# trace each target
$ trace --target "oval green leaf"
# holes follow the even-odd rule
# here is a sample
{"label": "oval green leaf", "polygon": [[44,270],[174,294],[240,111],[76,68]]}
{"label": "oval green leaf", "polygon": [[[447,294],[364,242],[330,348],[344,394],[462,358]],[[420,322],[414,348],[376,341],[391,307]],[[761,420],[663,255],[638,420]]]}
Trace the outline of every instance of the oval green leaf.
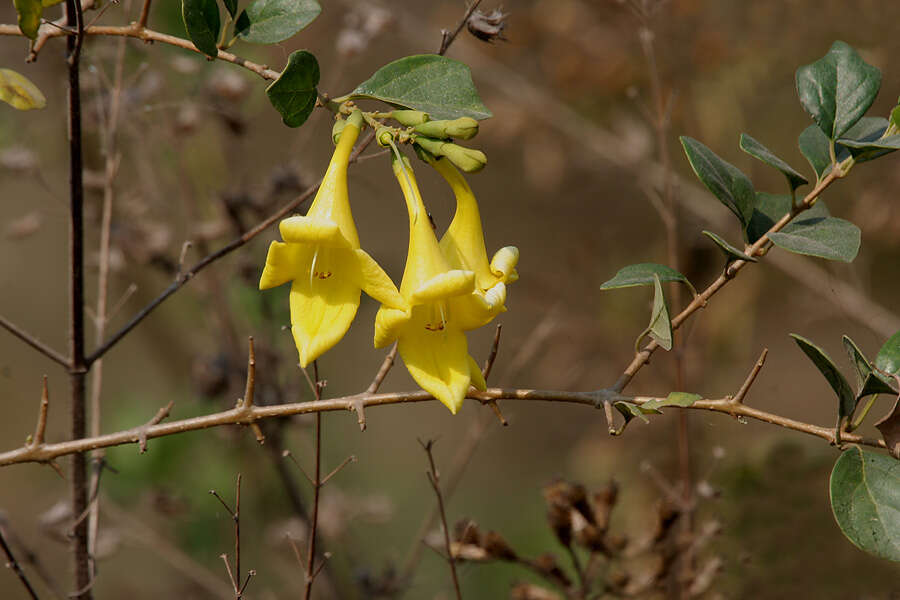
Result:
{"label": "oval green leaf", "polygon": [[791,336],[802,350],[827,380],[839,399],[839,418],[850,417],[856,408],[857,399],[849,384],[830,358],[824,351],[809,340],[797,334],[791,334]]}
{"label": "oval green leaf", "polygon": [[758,262],[758,259],[750,256],[732,245],[716,234],[709,231],[705,230],[701,232],[708,237],[722,250],[726,257],[726,261],[729,262],[736,260],[744,260],[750,262]]}
{"label": "oval green leaf", "polygon": [[274,44],[288,39],[306,27],[320,15],[322,8],[316,0],[256,0],[241,13],[236,22],[235,30],[237,37],[244,41],[260,44]]}
{"label": "oval green leaf", "polygon": [[687,408],[691,406],[696,402],[702,399],[702,396],[692,393],[674,391],[668,394],[667,398],[660,400],[655,399],[642,404],[641,408],[646,411],[651,410],[658,412],[660,408],[672,406]]}
{"label": "oval green leaf", "polygon": [[738,217],[744,230],[752,214],[755,197],[755,192],[750,179],[738,169],[718,156],[702,143],[692,138],[685,136],[680,136],[681,141],[688,159],[696,175],[715,196]]}
{"label": "oval green leaf", "polygon": [[830,496],[832,509],[836,520],[844,535],[857,547],[876,556],[894,561],[900,561],[900,461],[876,452],[855,446],[843,452],[834,465],[830,480]]}
{"label": "oval green leaf", "polygon": [[24,76],[10,69],[0,68],[0,100],[9,104],[19,110],[25,110],[40,109],[46,107],[46,100],[40,89]]}
{"label": "oval green leaf", "polygon": [[841,41],[836,41],[825,56],[817,61],[799,68],[796,73],[796,85],[801,104],[828,138],[834,140],[840,137],[864,115],[876,97],[881,85],[881,74],[878,68],[866,63],[852,47]]}
{"label": "oval green leaf", "polygon": [[397,106],[422,111],[429,114],[433,119],[453,119],[465,116],[480,120],[489,118],[493,115],[483,104],[474,85],[469,67],[463,63],[438,55],[429,54],[409,56],[392,62],[381,68],[349,94],[334,101],[341,101],[357,98],[372,98]]}
{"label": "oval green leaf", "polygon": [[284,124],[290,127],[298,127],[305,122],[313,110],[317,97],[317,86],[320,76],[319,66],[317,60],[313,54],[305,50],[298,50],[291,54],[287,64],[279,78],[267,87],[266,93],[271,103],[281,115]]}
{"label": "oval green leaf", "polygon": [[843,343],[845,348],[855,369],[857,386],[857,398],[860,399],[866,396],[874,394],[887,393],[896,394],[897,392],[887,378],[873,370],[871,363],[865,356],[854,341],[849,336],[843,335]]}
{"label": "oval green leaf", "polygon": [[825,175],[830,168],[832,162],[830,155],[830,141],[817,125],[810,125],[801,133],[798,139],[798,145],[801,152],[810,164],[820,180]]}
{"label": "oval green leaf", "polygon": [[894,135],[886,138],[882,138],[889,125],[889,120],[879,117],[864,117],[845,134],[838,142],[839,147],[845,147],[858,163],[874,159],[889,153],[900,148],[900,135]]}
{"label": "oval green leaf", "polygon": [[673,345],[673,333],[667,304],[661,284],[660,277],[654,273],[654,296],[652,313],[650,323],[647,331],[648,335],[667,351],[672,349]]}
{"label": "oval green leaf", "polygon": [[214,59],[218,54],[217,41],[221,25],[219,10],[216,0],[182,0],[182,15],[187,34],[198,50]]}
{"label": "oval green leaf", "polygon": [[882,371],[892,375],[900,373],[900,330],[885,342],[875,359],[875,366]]}
{"label": "oval green leaf", "polygon": [[685,276],[670,267],[654,263],[640,263],[627,266],[619,270],[613,278],[605,282],[600,286],[600,290],[650,285],[654,285],[654,274],[661,282],[680,282],[686,284],[694,296],[698,295],[695,289]]}
{"label": "oval green leaf", "polygon": [[43,9],[41,0],[14,0],[14,6],[17,13],[17,22],[20,29],[25,36],[33,40],[37,37],[38,30],[40,26]]}
{"label": "oval green leaf", "polygon": [[809,183],[807,179],[801,174],[759,142],[750,136],[742,133],[740,140],[740,148],[752,156],[766,164],[775,168],[783,173],[786,177],[792,192],[800,186]]}
{"label": "oval green leaf", "polygon": [[853,262],[858,252],[861,240],[861,233],[858,227],[848,221],[833,217],[804,216],[793,221],[777,233],[772,233],[768,236],[774,244],[791,252],[846,262]]}

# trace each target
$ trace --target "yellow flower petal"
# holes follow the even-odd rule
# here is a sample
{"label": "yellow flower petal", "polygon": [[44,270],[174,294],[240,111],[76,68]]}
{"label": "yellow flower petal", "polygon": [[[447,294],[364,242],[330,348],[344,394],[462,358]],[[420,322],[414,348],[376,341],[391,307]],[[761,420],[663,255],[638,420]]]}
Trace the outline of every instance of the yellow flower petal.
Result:
{"label": "yellow flower petal", "polygon": [[492,274],[504,283],[514,283],[518,278],[518,274],[515,268],[519,258],[519,251],[517,247],[513,246],[507,246],[497,251],[491,260],[490,267]]}
{"label": "yellow flower petal", "polygon": [[487,390],[487,385],[480,368],[477,363],[471,355],[469,355],[468,360],[470,369],[471,385],[478,390],[483,391]]}
{"label": "yellow flower petal", "polygon": [[412,377],[423,389],[431,394],[456,414],[462,404],[471,381],[471,369],[466,338],[462,331],[451,328],[434,331],[426,329],[428,307],[417,306],[412,309],[413,316],[404,327],[398,343],[399,352]]}
{"label": "yellow flower petal", "polygon": [[434,276],[420,284],[411,294],[410,299],[411,304],[419,304],[438,301],[455,296],[471,293],[474,289],[474,273],[470,271],[458,270],[449,270]]}
{"label": "yellow flower petal", "polygon": [[374,344],[375,348],[382,348],[394,342],[399,337],[401,328],[410,318],[410,314],[408,311],[391,308],[383,305],[376,314]]}
{"label": "yellow flower petal", "polygon": [[449,302],[451,317],[456,326],[465,331],[476,329],[484,326],[505,310],[506,289],[504,283],[498,283],[486,293],[474,293],[453,298]]}
{"label": "yellow flower petal", "polygon": [[352,250],[333,248],[320,248],[315,257],[315,264],[310,262],[305,274],[295,278],[291,289],[290,300],[292,331],[299,354],[300,365],[304,367],[336,344],[347,331],[357,311],[360,299],[359,269],[355,255]]}
{"label": "yellow flower petal", "polygon": [[352,244],[342,233],[337,223],[327,218],[306,216],[294,216],[281,221],[279,228],[284,241],[290,243],[302,243],[317,244],[332,247],[352,248]]}
{"label": "yellow flower petal", "polygon": [[362,121],[361,113],[355,111],[347,120],[339,141],[315,198],[307,213],[307,217],[315,221],[328,220],[336,225],[341,235],[352,248],[359,248],[360,244],[349,203],[347,180],[347,172],[350,154],[358,137]]}
{"label": "yellow flower petal", "polygon": [[361,287],[371,297],[389,307],[403,309],[407,308],[407,302],[399,293],[394,283],[390,278],[370,255],[363,250],[357,248],[354,252],[358,260],[361,277]]}
{"label": "yellow flower petal", "polygon": [[273,241],[269,248],[264,269],[259,282],[259,289],[263,290],[279,286],[297,277],[300,267],[302,250],[299,246]]}

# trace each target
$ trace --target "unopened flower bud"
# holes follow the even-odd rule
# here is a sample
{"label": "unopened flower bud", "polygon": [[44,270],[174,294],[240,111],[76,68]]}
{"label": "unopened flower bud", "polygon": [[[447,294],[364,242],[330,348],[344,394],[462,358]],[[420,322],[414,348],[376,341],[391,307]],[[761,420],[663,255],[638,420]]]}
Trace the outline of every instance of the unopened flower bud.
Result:
{"label": "unopened flower bud", "polygon": [[429,121],[429,115],[423,111],[411,110],[395,110],[391,113],[391,117],[402,125],[409,127],[416,126]]}
{"label": "unopened flower bud", "polygon": [[470,117],[461,117],[453,120],[435,120],[426,122],[415,126],[414,130],[418,133],[435,138],[443,138],[470,139],[478,133],[479,126],[477,121]]}
{"label": "unopened flower bud", "polygon": [[444,156],[452,162],[458,168],[468,173],[479,172],[487,163],[487,158],[485,154],[478,150],[467,148],[451,143],[420,136],[415,136],[415,142],[432,155],[437,156]]}

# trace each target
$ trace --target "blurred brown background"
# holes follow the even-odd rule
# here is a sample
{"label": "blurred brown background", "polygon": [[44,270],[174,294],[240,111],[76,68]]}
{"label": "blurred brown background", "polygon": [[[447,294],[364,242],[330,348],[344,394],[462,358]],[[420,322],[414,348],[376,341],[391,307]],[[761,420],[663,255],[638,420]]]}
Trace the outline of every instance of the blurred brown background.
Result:
{"label": "blurred brown background", "polygon": [[[631,359],[634,337],[646,326],[650,297],[645,287],[600,293],[599,285],[627,263],[667,261],[663,224],[640,185],[658,148],[642,108],[650,102],[649,78],[633,14],[620,3],[583,0],[508,1],[508,41],[487,46],[464,32],[447,55],[468,62],[484,102],[494,113],[473,142],[487,153],[491,164],[469,180],[480,202],[489,252],[511,243],[521,248],[520,281],[511,288],[492,385],[584,391],[611,385]],[[173,48],[128,41],[113,237],[111,305],[134,283],[137,288],[111,320],[112,331],[169,284],[184,240],[216,249],[235,235],[227,206],[248,226],[295,195],[322,173],[331,152],[329,115],[319,109],[299,131],[285,128],[264,95],[265,82],[245,70]],[[749,133],[803,172],[811,171],[796,147],[796,137],[811,122],[795,97],[793,70],[822,56],[835,39],[845,40],[883,72],[882,90],[869,115],[886,115],[900,93],[900,3],[871,1],[728,2],[672,0],[652,20],[663,88],[676,94],[668,145],[675,173],[692,181],[676,136],[694,136],[749,174],[759,190],[782,192],[784,177],[738,150],[739,133]],[[258,569],[247,597],[282,598],[297,594],[304,578],[283,536],[297,526],[272,462],[247,431],[213,430],[152,441],[142,457],[133,445],[109,450],[106,458],[118,473],[105,472],[97,598],[214,597],[210,586],[227,584],[219,554],[232,551],[231,520],[207,490],[232,498],[234,475],[243,473],[242,566]],[[735,392],[763,346],[770,358],[748,399],[755,406],[822,425],[833,423],[837,403],[826,383],[787,336],[794,331],[818,342],[846,369],[840,336],[847,332],[870,357],[893,331],[866,325],[836,282],[844,282],[899,317],[900,170],[894,156],[858,167],[824,196],[832,213],[860,225],[864,243],[853,265],[814,263],[825,272],[824,287],[813,291],[767,261],[747,269],[688,328],[686,389],[712,398]],[[724,531],[706,550],[726,560],[714,589],[727,598],[895,598],[900,592],[900,569],[862,553],[842,537],[830,514],[827,476],[838,453],[819,440],[754,422],[743,425],[719,414],[690,414],[695,475],[720,493],[703,502],[700,520],[720,520]],[[252,334],[281,366],[275,370],[260,359],[259,378],[279,381],[290,402],[308,397],[287,332],[287,288],[260,293],[254,289],[274,229],[202,273],[112,351],[104,363],[103,430],[112,431],[142,423],[173,399],[173,419],[220,410],[240,395],[221,368]],[[574,406],[505,402],[506,429],[491,419],[448,507],[450,520],[470,515],[485,529],[497,529],[522,552],[561,551],[546,524],[540,487],[559,475],[595,487],[614,477],[624,486],[615,527],[638,532],[660,491],[640,468],[647,462],[671,479],[676,478],[675,413],[630,425],[623,438],[609,438],[602,413]],[[359,458],[323,490],[323,540],[333,557],[327,572],[348,598],[356,581],[402,563],[415,544],[415,530],[434,502],[418,438],[437,438],[435,460],[447,471],[489,410],[471,402],[454,418],[437,402],[369,410],[367,432],[359,433],[354,414],[325,415],[325,469],[353,453]],[[29,76],[47,95],[47,109],[22,114],[0,105],[0,312],[59,350],[66,347],[67,174],[63,43],[51,39],[35,64],[24,64],[27,47],[23,38],[0,38],[3,65]],[[266,48],[237,43],[235,53],[279,69],[294,48],[308,48],[320,59],[322,92],[344,94],[381,65],[401,56],[437,50],[441,29],[455,26],[465,8],[462,2],[325,2],[320,18],[289,42]],[[33,427],[44,372],[51,378],[50,441],[67,436],[67,380],[62,370],[4,332],[0,336],[0,439],[4,450],[19,446]],[[67,590],[69,558],[41,521],[68,490],[64,481],[48,467],[23,465],[0,469],[0,508],[9,525]],[[385,158],[362,162],[351,170],[351,198],[363,245],[398,282],[406,251],[406,215]],[[370,348],[376,303],[365,297],[346,339],[318,362],[330,396],[365,389],[385,355]],[[740,232],[724,207],[705,195],[714,224],[681,210],[682,265],[698,289],[717,276],[723,259],[699,230],[709,228],[737,244]],[[106,103],[117,43],[94,37],[84,47],[87,168],[102,170],[97,118]],[[460,570],[465,598],[498,598],[527,573],[500,565],[466,565]],[[444,561],[427,550],[406,598],[449,598],[452,590]],[[662,396],[674,387],[672,359],[660,351],[628,390]],[[419,168],[424,197],[440,230],[452,217],[453,198],[434,175]],[[94,303],[101,194],[88,195],[88,305]],[[310,421],[298,418],[284,427],[284,443],[304,465],[312,465]],[[156,2],[149,25],[182,36],[177,3]],[[469,335],[471,352],[481,362],[488,356],[493,327]],[[386,379],[383,391],[413,389],[410,375],[399,364]],[[101,22],[124,23],[136,18],[136,4],[110,7]],[[11,572],[0,571],[0,598],[18,598],[22,592]],[[11,5],[0,10],[4,24],[16,21]],[[210,587],[196,583],[208,571]]]}

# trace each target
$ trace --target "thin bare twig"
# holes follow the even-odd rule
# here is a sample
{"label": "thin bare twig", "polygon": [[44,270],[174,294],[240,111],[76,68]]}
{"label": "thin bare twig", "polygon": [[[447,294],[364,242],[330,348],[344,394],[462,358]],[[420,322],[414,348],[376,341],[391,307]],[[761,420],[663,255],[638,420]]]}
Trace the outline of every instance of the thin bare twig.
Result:
{"label": "thin bare twig", "polygon": [[736,404],[739,404],[743,402],[751,386],[754,382],[765,362],[768,353],[768,349],[764,348],[748,376],[733,399]]}
{"label": "thin bare twig", "polygon": [[71,365],[69,359],[39,340],[31,334],[25,331],[1,315],[0,316],[0,327],[2,327],[27,344],[63,367],[67,368]]}
{"label": "thin bare twig", "polygon": [[45,374],[42,379],[42,393],[38,419],[36,425],[35,432],[30,443],[31,446],[39,446],[44,445],[49,406],[49,400],[48,379]]}
{"label": "thin bare twig", "polygon": [[[315,576],[319,571],[314,571],[320,492],[322,486],[321,477],[321,457],[322,417],[321,413],[316,413],[315,422],[315,464],[313,484],[313,505],[310,519],[308,549],[306,567],[306,577],[304,593],[304,599],[309,600]],[[316,401],[321,401],[321,389],[317,361],[313,360],[314,388]]]}
{"label": "thin bare twig", "polygon": [[147,432],[152,426],[156,425],[169,416],[170,412],[174,405],[175,401],[171,400],[167,405],[159,409],[155,416],[140,428],[139,439],[138,437],[139,450],[141,454],[145,453],[147,450]]}
{"label": "thin bare twig", "polygon": [[426,442],[419,441],[428,456],[430,470],[426,474],[431,485],[436,495],[443,532],[446,552],[446,559],[449,565],[455,593],[457,600],[462,600],[461,592],[455,565],[456,561],[451,548],[449,533],[443,499],[439,484],[439,475],[435,465],[432,449],[435,440],[429,440]]}
{"label": "thin bare twig", "polygon": [[38,596],[8,545],[4,537],[2,528],[0,528],[0,546],[7,558],[6,567],[11,568],[23,585],[31,598],[34,600],[38,600]]}
{"label": "thin bare twig", "polygon": [[[395,362],[398,351],[398,345],[396,341],[386,356],[373,380],[366,390],[365,394],[373,394],[377,392],[391,368],[392,368]],[[360,423],[362,429],[366,428],[364,419],[360,421]]]}
{"label": "thin bare twig", "polygon": [[442,30],[442,39],[438,54],[440,55],[444,55],[458,35],[466,25],[469,19],[481,2],[481,0],[475,0],[468,8],[455,29],[451,32],[447,30]]}
{"label": "thin bare twig", "polygon": [[138,22],[138,25],[143,28],[147,25],[152,0],[144,0]]}
{"label": "thin bare twig", "polygon": [[232,570],[226,552],[220,555],[225,565],[235,596],[235,600],[240,600],[247,585],[251,577],[256,573],[252,569],[248,574],[247,580],[242,584],[242,579],[240,561],[241,548],[240,545],[240,514],[241,486],[242,476],[239,472],[236,479],[235,496],[235,507],[233,510],[215,490],[209,490],[209,493],[217,499],[230,515],[234,523],[234,536],[235,540],[234,559],[234,570]]}
{"label": "thin bare twig", "polygon": [[[486,382],[490,374],[498,353],[502,324],[498,324],[496,328],[495,334],[489,355],[482,369],[482,375]],[[496,400],[489,400],[487,403],[503,426],[510,425],[503,415]]]}

